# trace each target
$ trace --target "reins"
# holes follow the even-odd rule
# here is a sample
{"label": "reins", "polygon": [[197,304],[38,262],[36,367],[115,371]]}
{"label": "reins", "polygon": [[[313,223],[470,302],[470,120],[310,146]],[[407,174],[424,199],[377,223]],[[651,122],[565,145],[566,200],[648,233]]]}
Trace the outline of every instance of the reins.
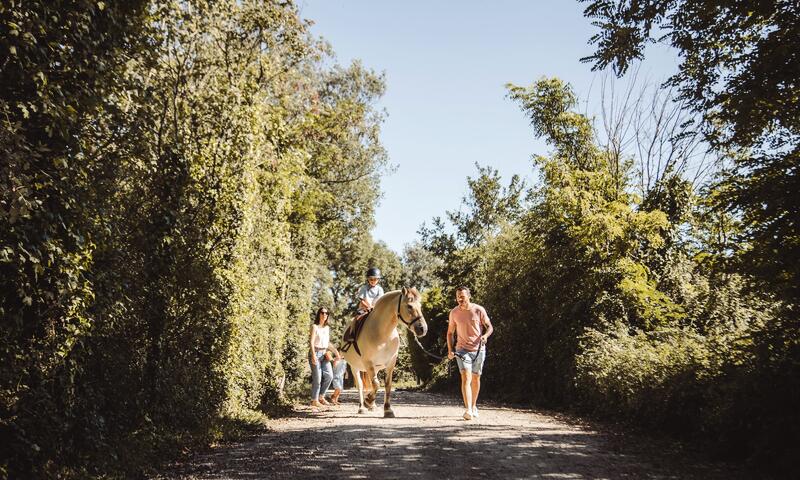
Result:
{"label": "reins", "polygon": [[[472,362],[475,362],[482,349],[485,349],[485,343],[480,343],[478,350],[473,353],[467,352],[460,353],[455,350],[453,353],[464,361],[464,356],[469,356]],[[446,357],[437,355],[428,351],[421,343],[415,334],[413,337],[418,346],[424,353],[433,358],[440,361],[448,357]],[[482,325],[479,320],[479,326],[480,332],[482,335]],[[400,304],[398,304],[398,317],[400,312]],[[406,324],[410,326],[412,324]],[[417,318],[415,321],[419,319]]]}
{"label": "reins", "polygon": [[[485,344],[482,344],[477,351],[473,353],[467,352],[460,353],[456,351],[453,352],[455,356],[457,356],[463,360],[465,356],[470,356],[473,363],[476,360],[478,355],[480,354],[481,350],[485,348]],[[440,361],[448,357],[437,355],[431,352],[424,348],[424,347],[416,336],[413,336],[414,340],[422,351],[429,356]]]}
{"label": "reins", "polygon": [[[415,323],[420,320],[423,316],[419,316],[407,323],[403,318],[401,314],[401,309],[403,294],[401,293],[398,300],[397,315],[400,320],[409,328]],[[412,335],[414,340],[422,351],[428,355],[438,360],[442,360],[446,357],[439,356],[430,352],[424,348],[424,346],[419,342],[418,338],[415,334]]]}
{"label": "reins", "polygon": [[421,343],[416,335],[413,336],[413,337],[418,346],[425,354],[440,361],[446,358],[432,353],[425,349],[423,345]]}
{"label": "reins", "polygon": [[[419,321],[423,318],[421,315],[416,317],[409,321],[407,321],[403,318],[401,310],[403,295],[401,291],[398,298],[398,303],[396,315],[398,319],[410,329],[413,324]],[[427,350],[421,343],[416,335],[412,335],[414,340],[420,349],[427,355],[439,361],[443,360],[448,357],[437,355]],[[458,351],[453,353],[464,361],[464,357],[469,356],[473,362],[476,360],[482,349],[484,349],[485,345],[481,344],[475,353],[468,352],[459,353]],[[362,324],[366,322],[366,317],[362,323]]]}

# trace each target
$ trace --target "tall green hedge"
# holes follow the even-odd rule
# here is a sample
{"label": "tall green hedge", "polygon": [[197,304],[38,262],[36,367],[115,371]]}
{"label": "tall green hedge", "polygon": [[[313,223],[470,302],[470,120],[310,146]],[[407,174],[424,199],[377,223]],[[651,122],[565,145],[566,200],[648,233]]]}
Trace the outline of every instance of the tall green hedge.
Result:
{"label": "tall green hedge", "polygon": [[[14,478],[134,474],[179,447],[208,438],[219,416],[278,403],[287,385],[303,380],[307,323],[320,287],[319,265],[329,264],[330,252],[346,251],[371,225],[379,179],[387,160],[377,138],[382,117],[373,106],[383,91],[383,79],[359,65],[331,68],[326,47],[310,36],[294,5],[285,1],[5,2],[0,9],[2,64],[0,195],[0,356],[0,474]],[[349,228],[358,215],[365,227]]]}

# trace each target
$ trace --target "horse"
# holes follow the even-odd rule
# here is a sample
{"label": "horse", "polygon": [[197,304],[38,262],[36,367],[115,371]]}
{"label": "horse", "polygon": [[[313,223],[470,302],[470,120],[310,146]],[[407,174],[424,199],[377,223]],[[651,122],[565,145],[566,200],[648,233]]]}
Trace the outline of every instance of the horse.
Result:
{"label": "horse", "polygon": [[[379,385],[377,374],[382,368],[386,370],[384,401],[384,418],[394,418],[394,413],[390,404],[392,374],[397,360],[400,341],[397,326],[401,321],[416,337],[423,337],[427,332],[427,325],[421,311],[420,294],[415,288],[390,291],[379,298],[361,327],[356,339],[358,350],[352,346],[343,355],[350,366],[359,390],[359,414],[366,413],[365,408],[373,411]],[[365,398],[364,391],[366,382],[369,382],[369,391]],[[355,328],[352,321],[349,328]],[[365,378],[362,378],[361,372],[365,372]]]}

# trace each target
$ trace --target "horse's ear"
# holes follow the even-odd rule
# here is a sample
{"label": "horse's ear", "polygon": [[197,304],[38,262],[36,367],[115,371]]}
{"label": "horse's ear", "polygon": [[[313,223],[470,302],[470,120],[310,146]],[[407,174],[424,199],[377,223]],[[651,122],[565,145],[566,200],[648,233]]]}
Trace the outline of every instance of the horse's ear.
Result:
{"label": "horse's ear", "polygon": [[408,289],[404,286],[402,288],[402,296],[407,296]]}

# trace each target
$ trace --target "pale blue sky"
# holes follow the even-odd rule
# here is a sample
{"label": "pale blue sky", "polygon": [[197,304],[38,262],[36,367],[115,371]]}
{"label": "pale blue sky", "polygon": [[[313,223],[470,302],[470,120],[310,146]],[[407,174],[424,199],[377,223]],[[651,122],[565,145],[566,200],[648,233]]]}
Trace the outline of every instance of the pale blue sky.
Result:
{"label": "pale blue sky", "polygon": [[[593,53],[587,41],[596,29],[581,15],[584,5],[572,0],[486,1],[431,1],[297,0],[303,17],[315,21],[312,32],[330,41],[341,64],[360,58],[367,67],[387,73],[387,92],[378,106],[389,113],[382,130],[382,141],[398,170],[382,179],[383,196],[376,213],[375,240],[382,240],[397,253],[419,237],[416,233],[422,223],[449,210],[458,209],[467,190],[466,177],[476,175],[475,163],[496,167],[507,181],[514,173],[535,181],[530,159],[533,154],[545,154],[548,150],[542,141],[535,139],[525,117],[515,104],[505,98],[505,83],[527,85],[542,76],[556,76],[571,83],[580,97],[588,100],[588,112],[593,112],[599,96],[599,75],[578,59]],[[660,81],[676,71],[677,60],[673,53],[663,47],[650,48],[640,73]]]}

